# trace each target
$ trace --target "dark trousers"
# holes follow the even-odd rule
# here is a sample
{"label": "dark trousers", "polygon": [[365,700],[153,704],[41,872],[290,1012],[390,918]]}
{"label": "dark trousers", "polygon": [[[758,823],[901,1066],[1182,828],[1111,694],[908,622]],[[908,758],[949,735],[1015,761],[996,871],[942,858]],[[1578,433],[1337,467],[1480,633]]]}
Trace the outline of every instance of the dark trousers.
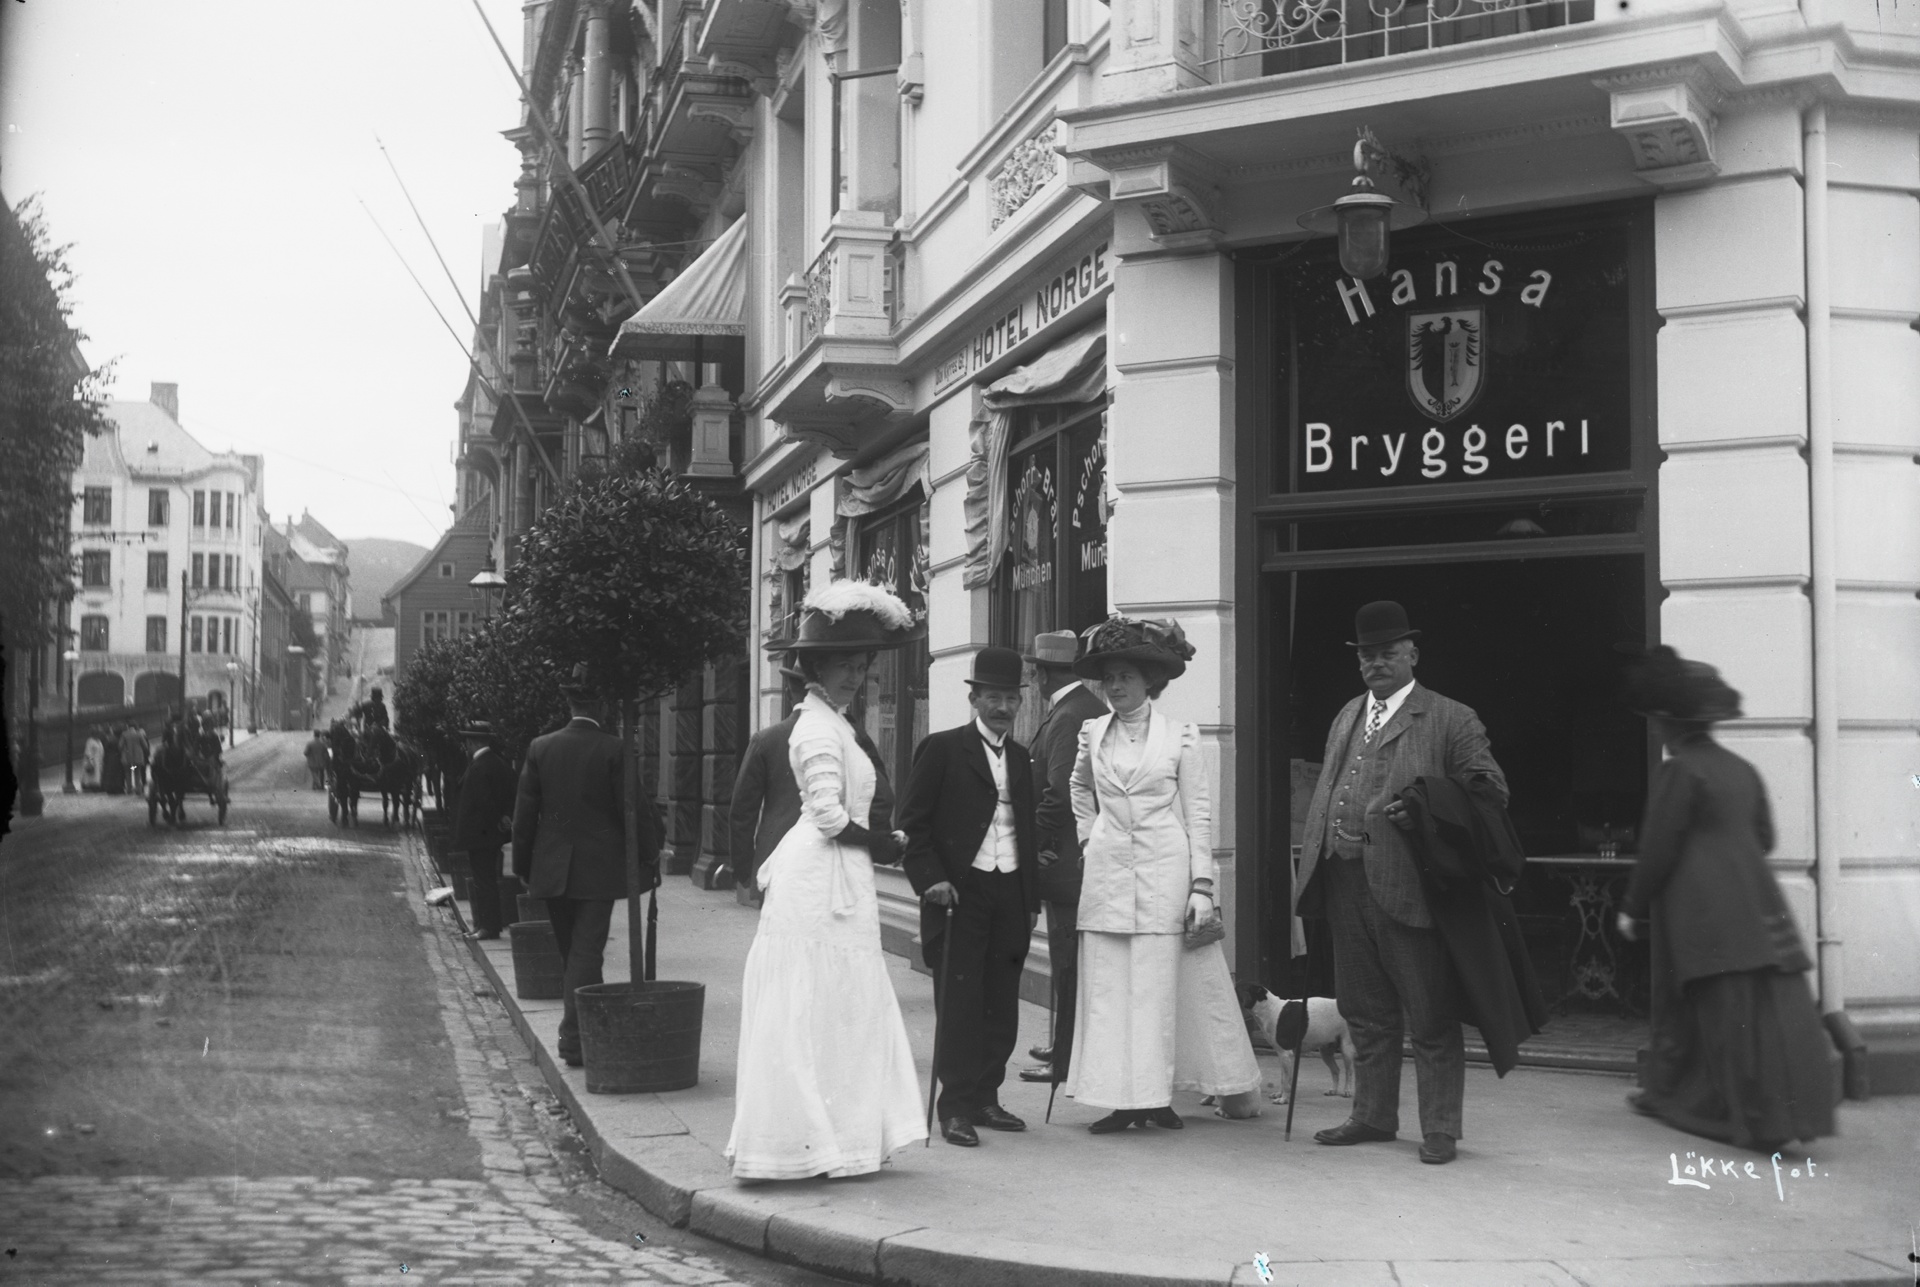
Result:
{"label": "dark trousers", "polygon": [[477,932],[485,934],[499,934],[503,928],[500,888],[503,858],[502,847],[468,849],[470,869],[470,896],[474,926]]}
{"label": "dark trousers", "polygon": [[575,994],[578,987],[601,983],[603,979],[603,953],[608,938],[614,901],[563,898],[546,899],[558,949],[564,962],[564,1011],[557,1042],[561,1055],[580,1055],[580,1042]]}
{"label": "dark trousers", "polygon": [[941,964],[937,953],[934,968],[939,1039],[939,1093],[937,1111],[940,1118],[963,1117],[999,1101],[999,1090],[1018,1037],[1020,979],[1030,942],[1031,926],[1018,873],[981,872],[970,868],[956,885],[960,895],[942,950],[949,954],[946,987],[939,986]]}
{"label": "dark trousers", "polygon": [[1327,910],[1331,920],[1338,1010],[1349,1026],[1355,1044],[1355,1097],[1352,1117],[1365,1125],[1392,1132],[1398,1130],[1403,1033],[1410,1033],[1414,1056],[1421,1132],[1461,1138],[1465,1059],[1451,964],[1435,930],[1407,926],[1388,916],[1371,896],[1362,861],[1327,855],[1320,864],[1328,881]]}
{"label": "dark trousers", "polygon": [[1077,905],[1048,900],[1044,904],[1047,922],[1053,1011],[1052,1062],[1053,1075],[1056,1080],[1064,1080],[1068,1073],[1075,1026],[1077,991],[1078,932],[1075,926]]}

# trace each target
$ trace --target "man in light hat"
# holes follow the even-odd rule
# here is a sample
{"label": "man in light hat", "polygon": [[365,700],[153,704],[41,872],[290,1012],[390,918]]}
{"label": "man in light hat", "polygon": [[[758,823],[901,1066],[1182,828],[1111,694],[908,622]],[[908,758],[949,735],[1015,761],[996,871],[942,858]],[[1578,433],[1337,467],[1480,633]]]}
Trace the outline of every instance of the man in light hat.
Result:
{"label": "man in light hat", "polygon": [[468,855],[474,939],[499,939],[504,923],[500,895],[503,849],[510,840],[518,780],[510,763],[500,754],[490,722],[476,721],[460,730],[461,740],[470,757],[458,796],[451,847]]}
{"label": "man in light hat", "polygon": [[1070,629],[1037,634],[1027,659],[1050,706],[1033,738],[1032,755],[1040,890],[1047,918],[1053,1021],[1050,1045],[1030,1052],[1041,1064],[1021,1071],[1022,1080],[1041,1082],[1065,1080],[1073,1039],[1077,982],[1078,937],[1076,915],[1081,883],[1081,850],[1069,787],[1082,723],[1106,713],[1106,705],[1072,670],[1079,653],[1079,636]]}
{"label": "man in light hat", "polygon": [[[513,824],[513,871],[528,887],[529,896],[545,899],[564,966],[564,1013],[556,1043],[562,1059],[572,1067],[582,1063],[575,996],[579,987],[603,982],[603,958],[614,902],[628,896],[620,739],[601,729],[601,705],[583,664],[576,665],[564,690],[572,718],[566,726],[533,740],[520,775]],[[636,810],[643,863],[656,857],[661,846],[659,827],[649,800]]]}
{"label": "man in light hat", "polygon": [[999,1089],[1018,1038],[1020,980],[1040,904],[1032,768],[1028,750],[1009,736],[1023,696],[1022,658],[1010,648],[986,647],[975,655],[967,683],[974,718],[966,724],[931,734],[918,745],[901,799],[897,826],[908,836],[904,867],[922,902],[922,952],[936,979],[939,1115],[944,1139],[963,1148],[978,1145],[977,1127],[1006,1131],[1024,1131],[1026,1123],[999,1105]]}
{"label": "man in light hat", "polygon": [[1303,832],[1300,869],[1294,888],[1295,914],[1330,919],[1339,1009],[1355,1042],[1355,1098],[1350,1120],[1315,1135],[1321,1145],[1346,1145],[1393,1140],[1397,1134],[1403,1028],[1411,1029],[1422,1140],[1420,1161],[1439,1165],[1453,1160],[1462,1130],[1464,1043],[1452,967],[1435,928],[1407,832],[1414,823],[1399,795],[1423,775],[1475,782],[1505,803],[1509,794],[1504,775],[1492,756],[1484,727],[1471,709],[1416,684],[1412,674],[1420,653],[1404,607],[1393,601],[1375,601],[1357,610],[1353,646],[1367,693],[1350,701],[1333,721]]}

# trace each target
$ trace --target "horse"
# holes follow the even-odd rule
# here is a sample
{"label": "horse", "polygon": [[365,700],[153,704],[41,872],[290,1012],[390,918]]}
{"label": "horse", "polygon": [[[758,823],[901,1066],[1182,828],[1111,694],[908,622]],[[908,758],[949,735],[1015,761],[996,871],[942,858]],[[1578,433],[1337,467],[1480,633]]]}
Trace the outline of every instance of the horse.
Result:
{"label": "horse", "polygon": [[184,820],[184,805],[186,793],[192,777],[192,767],[175,729],[170,727],[166,731],[162,743],[153,750],[149,767],[149,821],[151,826],[162,813],[169,825],[177,825]]}
{"label": "horse", "polygon": [[355,770],[359,749],[355,739],[344,723],[336,720],[327,734],[328,752],[328,803],[330,819],[338,826],[357,826],[357,811],[360,789]]}
{"label": "horse", "polygon": [[381,760],[374,775],[374,787],[381,793],[383,824],[391,827],[396,821],[405,829],[409,829],[417,822],[421,803],[420,781],[422,758],[411,746],[388,737]]}

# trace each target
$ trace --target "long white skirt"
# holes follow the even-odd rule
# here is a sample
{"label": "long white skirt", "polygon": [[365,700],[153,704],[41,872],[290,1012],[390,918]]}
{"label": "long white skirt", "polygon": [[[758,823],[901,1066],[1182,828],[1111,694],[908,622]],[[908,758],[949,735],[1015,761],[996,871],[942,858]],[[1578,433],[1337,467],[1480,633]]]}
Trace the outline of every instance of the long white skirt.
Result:
{"label": "long white skirt", "polygon": [[1260,1074],[1220,943],[1189,950],[1180,934],[1126,934],[1083,931],[1080,938],[1077,1021],[1066,1093],[1085,1105],[1109,1109],[1144,1109],[1170,1105],[1174,1090],[1221,1096],[1245,1093],[1260,1085]]}
{"label": "long white skirt", "polygon": [[[909,1041],[882,952],[871,866],[863,854],[842,854],[817,834],[778,865],[778,877],[770,884],[745,968],[736,1083],[736,1112],[726,1153],[737,1179],[777,1179],[875,1172],[892,1151],[926,1137],[922,1101]],[[831,912],[832,871],[836,864],[853,891],[853,908],[842,916]],[[795,831],[811,831],[803,820]]]}

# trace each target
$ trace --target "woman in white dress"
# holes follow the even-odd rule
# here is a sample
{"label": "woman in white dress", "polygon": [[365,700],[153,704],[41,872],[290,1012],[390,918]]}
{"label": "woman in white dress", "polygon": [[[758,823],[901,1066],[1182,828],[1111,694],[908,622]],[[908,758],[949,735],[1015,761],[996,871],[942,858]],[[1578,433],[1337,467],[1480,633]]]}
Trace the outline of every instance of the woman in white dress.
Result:
{"label": "woman in white dress", "polygon": [[899,598],[865,582],[836,582],[807,596],[797,638],[767,645],[793,654],[809,685],[789,741],[789,761],[802,799],[802,815],[757,871],[765,901],[745,968],[734,1121],[726,1153],[737,1180],[768,1180],[857,1175],[877,1170],[893,1150],[926,1137],[922,1102],[908,1038],[882,952],[872,863],[896,861],[903,846],[897,833],[867,830],[877,771],[843,712],[860,692],[875,651],[904,644],[913,621]]}
{"label": "woman in white dress", "polygon": [[1080,931],[1079,1009],[1066,1092],[1082,1104],[1114,1110],[1090,1126],[1092,1133],[1111,1133],[1138,1124],[1180,1129],[1184,1121],[1171,1105],[1175,1090],[1220,1097],[1223,1117],[1255,1115],[1260,1074],[1219,940],[1189,948],[1185,932],[1213,919],[1217,873],[1212,853],[1207,779],[1196,725],[1170,720],[1151,703],[1194,655],[1177,623],[1113,618],[1087,632],[1088,645],[1075,673],[1100,681],[1112,713],[1084,723],[1070,790],[1085,859],[1077,921]]}

